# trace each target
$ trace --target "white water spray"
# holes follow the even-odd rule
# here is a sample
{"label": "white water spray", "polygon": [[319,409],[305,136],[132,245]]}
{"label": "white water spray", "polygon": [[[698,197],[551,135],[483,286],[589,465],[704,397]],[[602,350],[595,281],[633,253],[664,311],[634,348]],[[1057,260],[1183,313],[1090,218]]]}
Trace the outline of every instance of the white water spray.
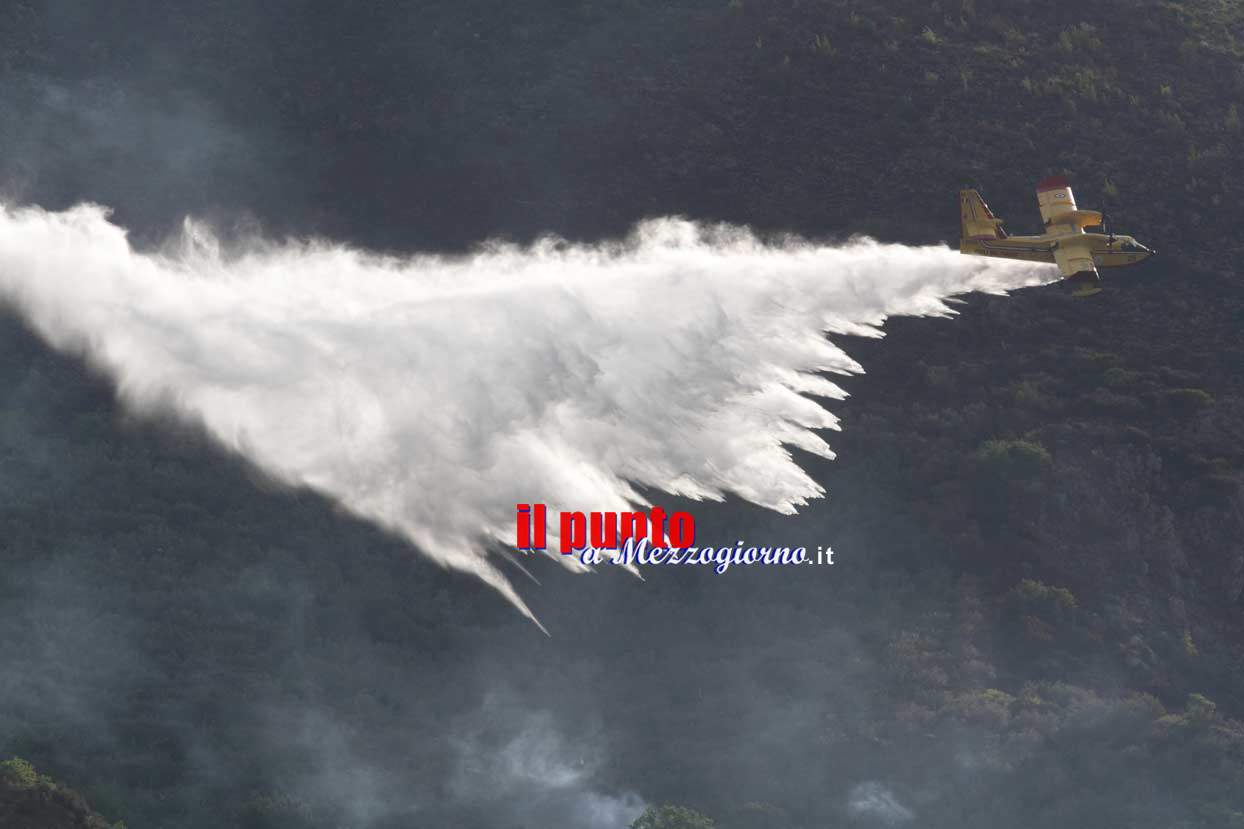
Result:
{"label": "white water spray", "polygon": [[817,429],[837,429],[837,420],[814,398],[843,398],[844,392],[818,372],[857,373],[862,367],[824,337],[826,332],[880,336],[878,326],[890,315],[948,315],[945,297],[969,291],[1002,292],[1054,279],[1052,267],[969,258],[943,247],[913,247],[860,240],[825,246],[793,238],[766,244],[744,229],[665,219],[642,223],[626,241],[584,246],[549,240],[527,247],[493,244],[464,257],[384,257],[325,242],[263,243],[224,256],[210,234],[189,221],[175,252],[136,253],[102,207],[85,205],[61,212],[0,208],[0,299],[12,303],[55,348],[81,353],[113,377],[125,402],[139,411],[168,410],[203,425],[213,437],[280,480],[317,489],[361,516],[404,535],[435,562],[480,576],[529,616],[530,611],[489,557],[489,548],[514,544],[514,504],[541,502],[555,510],[624,510],[641,502],[633,483],[692,498],[719,498],[727,492],[787,514],[824,490],[793,462],[785,444],[833,457]]}

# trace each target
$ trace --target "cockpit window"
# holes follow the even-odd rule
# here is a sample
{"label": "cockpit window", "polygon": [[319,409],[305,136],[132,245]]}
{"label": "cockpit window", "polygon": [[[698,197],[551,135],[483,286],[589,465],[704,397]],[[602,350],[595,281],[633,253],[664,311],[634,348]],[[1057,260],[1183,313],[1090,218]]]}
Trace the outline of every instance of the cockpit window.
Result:
{"label": "cockpit window", "polygon": [[1121,243],[1120,249],[1123,251],[1132,252],[1136,252],[1140,250],[1140,248],[1137,244],[1130,240],[1126,240]]}

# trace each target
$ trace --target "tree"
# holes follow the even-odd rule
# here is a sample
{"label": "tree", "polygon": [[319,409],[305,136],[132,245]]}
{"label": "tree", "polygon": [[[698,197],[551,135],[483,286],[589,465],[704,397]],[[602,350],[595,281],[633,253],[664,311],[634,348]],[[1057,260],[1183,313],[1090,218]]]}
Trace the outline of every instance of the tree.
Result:
{"label": "tree", "polygon": [[29,789],[38,784],[38,776],[31,764],[27,761],[19,758],[14,758],[0,763],[0,778],[11,787],[19,789]]}
{"label": "tree", "polygon": [[672,805],[664,805],[657,807],[650,807],[630,825],[630,829],[715,829],[716,825],[714,821],[706,816],[690,808]]}

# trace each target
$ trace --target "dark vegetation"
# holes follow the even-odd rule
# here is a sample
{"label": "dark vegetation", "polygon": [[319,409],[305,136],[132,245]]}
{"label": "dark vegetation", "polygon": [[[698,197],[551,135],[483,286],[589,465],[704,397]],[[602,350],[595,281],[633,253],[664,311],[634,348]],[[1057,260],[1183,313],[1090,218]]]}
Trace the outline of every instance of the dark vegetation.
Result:
{"label": "dark vegetation", "polygon": [[126,829],[123,823],[111,823],[92,811],[79,794],[58,784],[48,776],[39,774],[29,762],[18,757],[0,762],[0,824],[9,829]]}
{"label": "dark vegetation", "polygon": [[[236,0],[160,10],[125,1],[72,11],[71,4],[9,3],[0,19],[0,175],[4,188],[51,208],[89,197],[115,206],[138,240],[160,238],[184,212],[226,217],[245,213],[273,232],[322,233],[384,248],[456,248],[508,234],[516,239],[555,229],[571,238],[619,234],[642,215],[682,213],[822,236],[862,231],[905,242],[954,241],[955,189],[980,185],[995,212],[1016,232],[1037,227],[1032,182],[1054,171],[1069,174],[1080,201],[1163,252],[1159,262],[1106,277],[1108,293],[1073,301],[1055,287],[1005,299],[970,297],[956,320],[894,320],[884,341],[847,344],[870,373],[848,381],[838,461],[806,461],[832,496],[794,522],[734,503],[694,508],[704,530],[725,539],[806,534],[805,544],[832,543],[841,565],[814,578],[657,573],[641,586],[610,577],[572,580],[552,572],[531,599],[556,635],[551,645],[475,584],[412,560],[397,542],[335,513],[310,494],[276,491],[188,431],[121,415],[108,388],[75,361],[51,354],[11,318],[0,326],[0,756],[22,755],[80,788],[93,805],[133,826],[569,826],[505,812],[521,801],[493,777],[465,797],[456,787],[460,736],[484,719],[482,744],[499,751],[526,710],[556,711],[558,729],[579,745],[601,746],[592,785],[609,792],[637,790],[650,803],[689,803],[727,829],[895,824],[912,816],[921,826],[1244,827],[1244,13],[1232,2],[878,2],[372,3],[317,10]],[[638,819],[637,829],[700,829],[711,825],[697,810],[663,806]],[[46,785],[6,764],[0,809],[23,809]],[[78,119],[48,106],[49,89],[94,112],[141,113],[138,139],[104,116]],[[909,814],[852,797],[853,785],[882,780]],[[486,718],[490,694],[502,688],[519,700],[509,718]],[[50,817],[32,827],[97,825]],[[93,820],[73,797],[65,813]]]}

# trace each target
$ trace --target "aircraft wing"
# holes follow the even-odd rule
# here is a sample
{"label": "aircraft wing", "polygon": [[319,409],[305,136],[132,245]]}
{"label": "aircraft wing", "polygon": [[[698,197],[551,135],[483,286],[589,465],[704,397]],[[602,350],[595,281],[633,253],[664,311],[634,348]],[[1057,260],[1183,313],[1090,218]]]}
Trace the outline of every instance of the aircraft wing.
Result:
{"label": "aircraft wing", "polygon": [[1102,218],[1100,211],[1078,209],[1070,186],[1065,176],[1055,175],[1042,180],[1037,186],[1037,198],[1042,219],[1047,228],[1056,225],[1065,225],[1077,229],[1101,224]]}
{"label": "aircraft wing", "polygon": [[1084,271],[1096,271],[1090,247],[1086,245],[1075,244],[1071,242],[1065,241],[1054,247],[1054,258],[1064,278],[1070,277],[1077,273]]}
{"label": "aircraft wing", "polygon": [[1076,286],[1076,296],[1084,296],[1099,292],[1100,279],[1096,269],[1089,244],[1078,244],[1073,241],[1062,241],[1054,247],[1054,258],[1064,279]]}

